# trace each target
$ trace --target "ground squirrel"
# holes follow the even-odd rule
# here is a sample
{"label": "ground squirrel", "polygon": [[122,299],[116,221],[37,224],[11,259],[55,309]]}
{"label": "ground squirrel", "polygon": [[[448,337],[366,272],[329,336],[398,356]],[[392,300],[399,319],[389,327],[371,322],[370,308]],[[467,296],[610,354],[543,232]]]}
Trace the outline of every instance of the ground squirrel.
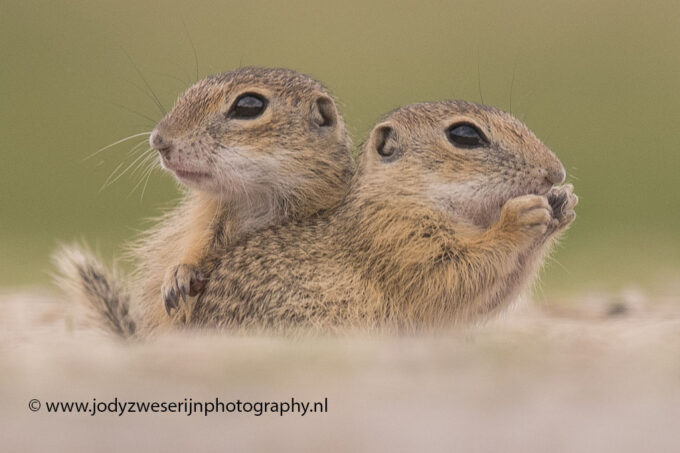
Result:
{"label": "ground squirrel", "polygon": [[530,280],[553,240],[573,221],[577,200],[571,185],[555,186],[564,182],[565,170],[558,158],[522,123],[505,112],[486,106],[460,101],[415,104],[395,110],[373,129],[364,145],[361,159],[346,198],[335,208],[318,217],[272,227],[249,237],[224,252],[192,312],[191,325],[259,329],[369,327],[419,328],[425,326],[450,325],[492,313],[507,305]]}
{"label": "ground squirrel", "polygon": [[[348,189],[353,171],[352,148],[350,139],[332,96],[322,84],[305,75],[286,69],[244,68],[231,72],[207,77],[189,88],[178,100],[172,109],[157,125],[150,136],[150,143],[160,154],[163,167],[173,173],[181,184],[189,189],[178,207],[164,217],[129,248],[137,266],[128,285],[110,276],[90,253],[77,247],[64,248],[58,255],[57,262],[62,274],[61,284],[67,286],[72,294],[94,306],[110,328],[123,336],[130,336],[138,323],[146,331],[168,323],[171,309],[179,309],[173,318],[185,323],[190,311],[179,300],[196,294],[205,283],[207,271],[201,267],[215,249],[223,250],[248,233],[289,220],[296,220],[314,215],[340,201]],[[130,302],[141,311],[133,321],[129,312]]]}

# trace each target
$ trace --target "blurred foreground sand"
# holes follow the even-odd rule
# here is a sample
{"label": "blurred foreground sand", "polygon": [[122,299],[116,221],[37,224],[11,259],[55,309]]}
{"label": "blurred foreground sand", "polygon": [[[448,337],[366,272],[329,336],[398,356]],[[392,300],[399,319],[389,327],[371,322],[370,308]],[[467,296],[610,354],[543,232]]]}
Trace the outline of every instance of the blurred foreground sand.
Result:
{"label": "blurred foreground sand", "polygon": [[[415,337],[345,337],[297,339],[180,333],[127,345],[85,327],[77,309],[49,293],[27,292],[0,293],[0,424],[3,432],[2,451],[211,451],[448,451],[597,452],[680,451],[680,297],[655,297],[652,301],[634,291],[614,297],[584,296],[576,303],[545,306],[527,303],[495,321],[454,332]],[[329,399],[328,413],[286,416],[214,413],[208,416],[179,414],[97,414],[48,414],[44,409],[45,400],[137,400],[150,401],[215,400],[287,401],[293,396],[299,400]],[[35,413],[27,408],[31,398],[43,400],[43,408]]]}

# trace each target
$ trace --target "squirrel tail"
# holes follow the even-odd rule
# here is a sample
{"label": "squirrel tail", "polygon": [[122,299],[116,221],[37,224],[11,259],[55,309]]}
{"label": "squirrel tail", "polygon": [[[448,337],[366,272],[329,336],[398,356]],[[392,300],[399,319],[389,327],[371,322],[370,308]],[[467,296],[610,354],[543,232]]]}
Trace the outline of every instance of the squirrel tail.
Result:
{"label": "squirrel tail", "polygon": [[129,312],[130,297],[116,272],[109,272],[85,245],[74,245],[63,246],[54,254],[53,259],[58,271],[55,277],[56,284],[70,297],[88,308],[98,323],[107,331],[123,338],[130,338],[135,334],[136,324]]}

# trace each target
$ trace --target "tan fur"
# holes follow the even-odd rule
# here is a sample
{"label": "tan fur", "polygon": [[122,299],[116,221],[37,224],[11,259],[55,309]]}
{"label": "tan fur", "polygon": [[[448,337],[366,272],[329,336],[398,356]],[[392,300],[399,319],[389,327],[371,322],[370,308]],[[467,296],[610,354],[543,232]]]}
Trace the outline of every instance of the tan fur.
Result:
{"label": "tan fur", "polygon": [[[505,112],[490,107],[459,101],[417,104],[398,109],[373,129],[366,143],[350,191],[342,203],[324,215],[266,229],[233,246],[217,259],[206,289],[196,304],[190,324],[235,329],[291,329],[382,328],[417,329],[478,319],[506,307],[529,282],[555,238],[573,221],[576,198],[570,185],[552,187],[564,180],[564,168],[558,159],[523,124]],[[468,149],[454,146],[445,133],[451,125],[463,122],[475,124],[489,140],[482,148]],[[382,157],[377,150],[389,151],[392,156]]]}
{"label": "tan fur", "polygon": [[186,263],[197,262],[203,256],[205,249],[210,246],[211,232],[210,225],[218,208],[217,203],[211,198],[202,194],[197,194],[196,199],[196,204],[191,206],[188,216],[191,220],[194,226],[187,231],[187,235],[180,238],[180,242],[176,245],[181,252],[182,258],[180,262]]}
{"label": "tan fur", "polygon": [[[209,270],[206,266],[215,250],[223,250],[246,235],[272,225],[312,216],[338,203],[347,191],[353,170],[350,138],[333,99],[324,86],[307,76],[288,69],[244,68],[232,72],[207,77],[189,88],[151,133],[150,144],[160,152],[162,166],[172,172],[187,190],[177,207],[159,219],[156,225],[127,248],[134,263],[134,272],[127,285],[130,296],[130,308],[143,334],[178,323],[186,323],[191,316],[191,298],[201,289]],[[231,113],[240,96],[252,93],[266,99],[266,109],[257,117],[245,119],[234,117]],[[169,317],[163,300],[170,308],[178,307]],[[76,286],[87,287],[92,282],[80,281]],[[93,299],[106,300],[106,293]]]}

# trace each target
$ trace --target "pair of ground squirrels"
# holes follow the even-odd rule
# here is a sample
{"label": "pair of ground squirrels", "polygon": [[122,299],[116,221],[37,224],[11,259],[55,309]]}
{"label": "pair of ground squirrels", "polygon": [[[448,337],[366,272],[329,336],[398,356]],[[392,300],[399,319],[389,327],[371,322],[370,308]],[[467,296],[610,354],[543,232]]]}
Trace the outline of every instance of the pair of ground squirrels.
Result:
{"label": "pair of ground squirrels", "polygon": [[[141,264],[132,284],[132,296],[120,296],[125,291],[91,256],[71,248],[63,252],[59,261],[69,286],[95,306],[111,326],[127,335],[130,329],[115,327],[131,321],[128,304],[149,307],[137,316],[150,330],[167,323],[161,294],[170,308],[181,307],[174,323],[190,326],[257,329],[419,328],[453,324],[483,317],[506,306],[528,284],[553,242],[572,223],[577,200],[571,185],[563,185],[566,173],[558,158],[519,121],[496,108],[460,101],[413,104],[393,111],[374,127],[364,145],[357,171],[352,175],[349,140],[332,98],[315,82],[292,71],[247,69],[206,79],[188,90],[150,138],[161,154],[165,167],[175,172],[182,182],[197,190],[134,248]],[[292,88],[290,106],[305,106],[278,111],[272,100],[275,89],[265,88],[271,74],[286,74],[281,78],[303,78],[312,89]],[[241,99],[245,111],[266,122],[262,127],[230,126],[229,119]],[[240,79],[243,72],[248,82],[234,90],[226,81]],[[178,303],[178,297],[198,294],[195,304]],[[264,154],[239,152],[247,143]],[[226,122],[208,120],[216,111],[225,116]],[[308,126],[291,129],[290,123]]]}

